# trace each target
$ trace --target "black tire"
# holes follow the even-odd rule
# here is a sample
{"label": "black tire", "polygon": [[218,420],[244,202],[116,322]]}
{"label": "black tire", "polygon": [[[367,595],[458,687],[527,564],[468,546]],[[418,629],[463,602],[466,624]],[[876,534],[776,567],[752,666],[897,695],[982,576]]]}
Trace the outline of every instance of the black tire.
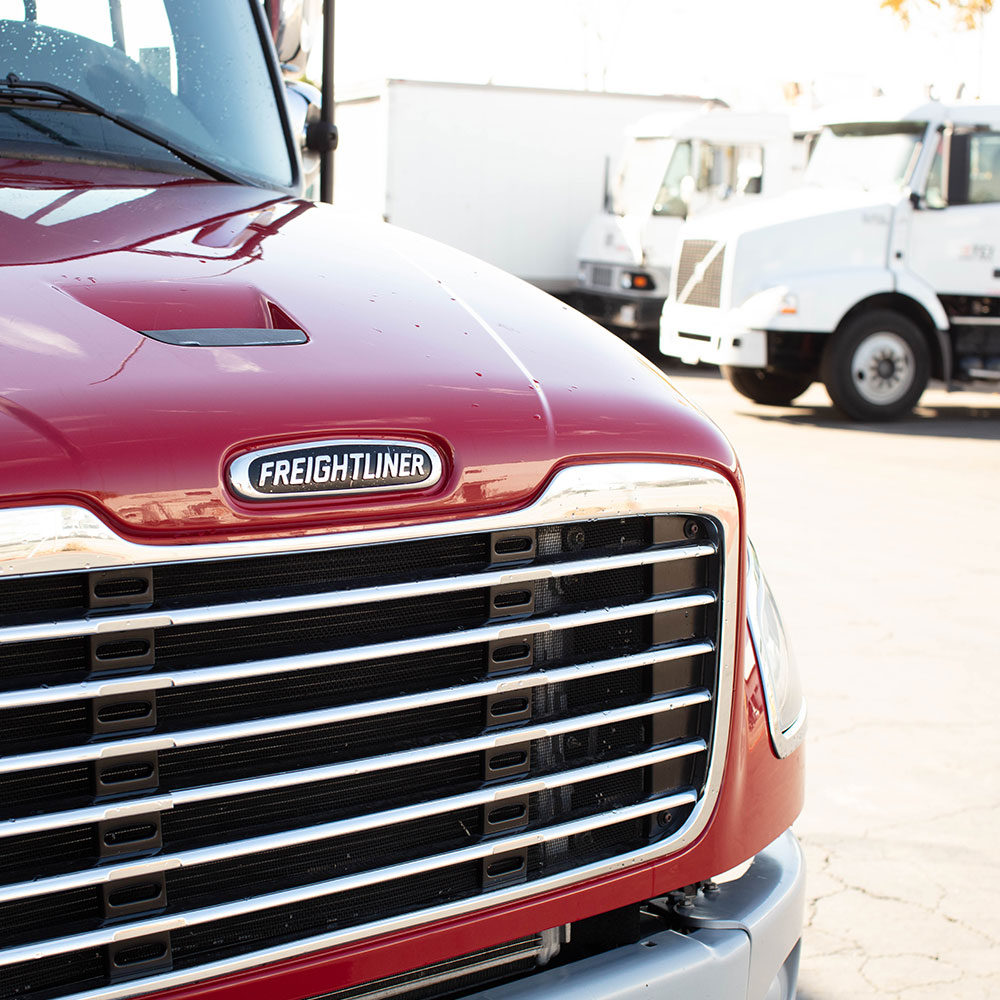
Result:
{"label": "black tire", "polygon": [[850,418],[859,421],[886,421],[895,419],[911,411],[928,383],[930,371],[930,356],[926,340],[920,328],[908,318],[891,310],[875,310],[858,316],[844,324],[828,341],[821,362],[821,377],[834,404]]}
{"label": "black tire", "polygon": [[785,406],[790,404],[812,384],[813,378],[803,374],[771,372],[764,369],[721,366],[722,374],[741,395],[763,405]]}

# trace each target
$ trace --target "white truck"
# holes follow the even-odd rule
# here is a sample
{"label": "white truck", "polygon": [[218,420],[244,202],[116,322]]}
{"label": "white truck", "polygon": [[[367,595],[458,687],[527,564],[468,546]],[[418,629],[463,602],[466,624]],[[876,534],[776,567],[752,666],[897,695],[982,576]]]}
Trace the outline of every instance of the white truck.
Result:
{"label": "white truck", "polygon": [[339,91],[335,115],[341,139],[335,159],[334,200],[340,208],[387,221],[466,251],[560,296],[574,287],[576,277],[576,244],[588,218],[600,203],[605,162],[617,155],[627,123],[652,112],[699,108],[704,97],[642,95],[392,79],[372,87]]}
{"label": "white truck", "polygon": [[661,310],[666,297],[677,236],[685,219],[720,205],[782,192],[801,181],[814,129],[796,129],[788,113],[731,111],[714,101],[691,113],[661,113],[645,117],[631,126],[615,178],[606,193],[604,211],[591,218],[578,247],[579,271],[573,305],[640,348],[655,349]]}
{"label": "white truck", "polygon": [[662,311],[661,353],[691,363],[717,363],[738,392],[762,404],[787,405],[819,379],[839,409],[855,420],[888,420],[911,411],[931,377],[943,380],[951,389],[1000,384],[1000,107],[971,104],[947,106],[936,102],[915,108],[840,115],[819,138],[802,188],[763,205],[721,213],[686,224],[678,248],[670,296]]}

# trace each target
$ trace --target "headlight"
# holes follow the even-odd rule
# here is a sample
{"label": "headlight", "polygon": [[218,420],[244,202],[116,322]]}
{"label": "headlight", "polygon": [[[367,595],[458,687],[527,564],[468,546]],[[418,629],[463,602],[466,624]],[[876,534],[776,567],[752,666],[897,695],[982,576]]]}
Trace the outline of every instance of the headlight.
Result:
{"label": "headlight", "polygon": [[775,600],[761,569],[755,550],[748,539],[747,580],[747,614],[751,637],[760,669],[772,741],[779,756],[788,756],[802,741],[805,730],[806,711],[800,677]]}
{"label": "headlight", "polygon": [[635,290],[650,291],[655,290],[655,283],[649,274],[642,272],[624,272],[621,277],[620,282],[622,288],[627,290],[631,289]]}

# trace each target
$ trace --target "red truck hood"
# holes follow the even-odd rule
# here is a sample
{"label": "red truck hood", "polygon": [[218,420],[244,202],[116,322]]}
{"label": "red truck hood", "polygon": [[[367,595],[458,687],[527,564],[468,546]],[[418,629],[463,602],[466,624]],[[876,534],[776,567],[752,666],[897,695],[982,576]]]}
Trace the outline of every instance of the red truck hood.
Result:
{"label": "red truck hood", "polygon": [[[720,433],[629,347],[552,298],[477,260],[404,231],[355,221],[347,213],[250,188],[72,166],[0,163],[0,466],[4,504],[67,502],[86,504],[125,534],[165,541],[436,519],[514,508],[530,501],[557,467],[580,461],[665,458],[736,470],[732,451]],[[251,449],[304,441],[357,436],[414,439],[434,445],[444,456],[445,476],[428,491],[255,504],[236,499],[225,486],[228,462]],[[137,331],[198,327],[268,327],[300,327],[308,342],[289,346],[195,347],[159,343]]]}

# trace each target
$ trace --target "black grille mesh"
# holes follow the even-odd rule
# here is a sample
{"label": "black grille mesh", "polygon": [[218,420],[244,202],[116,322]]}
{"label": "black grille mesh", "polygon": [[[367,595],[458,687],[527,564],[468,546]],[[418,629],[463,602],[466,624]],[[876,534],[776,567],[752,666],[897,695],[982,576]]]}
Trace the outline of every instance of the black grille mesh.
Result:
{"label": "black grille mesh", "polygon": [[449,741],[473,736],[479,732],[482,722],[482,710],[478,700],[457,703],[293,731],[164,751],[161,755],[160,769],[161,787],[173,789],[282,771],[292,766],[313,766],[411,748],[417,745]]}
{"label": "black grille mesh", "polygon": [[154,590],[158,601],[171,606],[191,604],[221,603],[230,599],[241,600],[273,594],[304,593],[333,589],[343,582],[353,586],[420,578],[446,571],[453,573],[485,567],[489,561],[489,536],[477,535],[409,542],[371,548],[298,553],[280,556],[247,558],[213,563],[168,565],[154,568]]}
{"label": "black grille mesh", "polygon": [[7,998],[30,998],[34,1000],[100,987],[107,984],[105,948],[97,948],[72,952],[35,961],[24,961],[0,967],[0,996]]}
{"label": "black grille mesh", "polygon": [[481,754],[468,754],[444,760],[400,768],[379,778],[372,798],[373,782],[369,775],[335,779],[181,806],[163,814],[163,841],[173,851],[240,836],[256,836],[319,822],[336,820],[352,814],[362,802],[369,811],[383,810],[427,797],[443,785],[456,794],[478,787],[482,773]]}

